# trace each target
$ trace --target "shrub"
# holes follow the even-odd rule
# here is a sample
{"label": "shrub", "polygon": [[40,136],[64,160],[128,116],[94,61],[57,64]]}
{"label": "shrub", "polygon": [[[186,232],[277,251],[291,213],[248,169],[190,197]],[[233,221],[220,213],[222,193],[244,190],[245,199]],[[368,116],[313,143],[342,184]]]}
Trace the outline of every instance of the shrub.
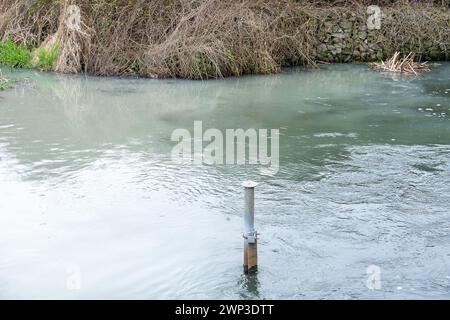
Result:
{"label": "shrub", "polygon": [[32,58],[31,52],[24,47],[16,44],[9,38],[8,38],[0,43],[0,63],[10,67],[16,67],[20,68],[29,66]]}
{"label": "shrub", "polygon": [[44,71],[49,71],[53,70],[53,67],[59,53],[59,46],[60,45],[56,44],[47,48],[45,47],[41,47],[35,50],[35,56],[37,59],[37,63],[33,66]]}

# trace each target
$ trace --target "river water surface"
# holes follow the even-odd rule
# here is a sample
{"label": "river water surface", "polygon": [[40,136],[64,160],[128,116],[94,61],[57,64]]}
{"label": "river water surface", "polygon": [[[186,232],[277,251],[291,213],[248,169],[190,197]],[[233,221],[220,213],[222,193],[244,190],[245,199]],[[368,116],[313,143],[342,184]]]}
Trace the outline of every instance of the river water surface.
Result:
{"label": "river water surface", "polygon": [[[290,299],[323,298],[450,298],[450,64],[442,64],[421,78],[400,78],[373,72],[363,65],[334,65],[315,70],[293,69],[278,75],[245,77],[206,81],[130,79],[69,76],[23,71],[2,71],[7,77],[15,79],[14,88],[0,92],[0,298],[138,298],[182,298],[193,299],[212,298]],[[172,130],[179,128],[193,130],[194,120],[202,120],[204,128],[280,128],[280,171],[275,175],[266,175],[259,165],[216,166],[177,164],[170,160]],[[256,227],[260,234],[258,274],[246,278],[242,272],[242,236],[243,191],[240,183],[248,178],[259,182],[256,192]],[[379,268],[380,287],[372,290],[367,287],[367,268],[374,265]]]}

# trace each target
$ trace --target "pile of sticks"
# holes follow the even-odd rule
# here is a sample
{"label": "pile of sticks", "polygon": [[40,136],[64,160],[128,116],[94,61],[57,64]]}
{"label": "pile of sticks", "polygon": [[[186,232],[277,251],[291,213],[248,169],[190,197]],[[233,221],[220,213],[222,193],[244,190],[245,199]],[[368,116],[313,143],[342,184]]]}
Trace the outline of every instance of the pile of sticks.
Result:
{"label": "pile of sticks", "polygon": [[414,55],[411,51],[406,57],[400,58],[400,53],[395,51],[395,54],[389,59],[385,61],[378,62],[374,62],[370,64],[375,70],[385,72],[391,72],[419,75],[424,72],[431,71],[427,64],[427,62],[414,62]]}

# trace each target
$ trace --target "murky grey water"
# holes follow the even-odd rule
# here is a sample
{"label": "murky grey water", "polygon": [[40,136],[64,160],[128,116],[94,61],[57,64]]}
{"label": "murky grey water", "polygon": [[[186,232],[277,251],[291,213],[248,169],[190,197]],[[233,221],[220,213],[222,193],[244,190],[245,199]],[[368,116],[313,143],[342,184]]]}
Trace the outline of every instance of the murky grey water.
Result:
{"label": "murky grey water", "polygon": [[[120,79],[65,76],[25,71],[4,73],[18,80],[14,89],[0,92],[0,298],[299,298],[450,298],[450,64],[444,64],[420,79],[401,79],[372,72],[364,66],[336,65],[317,70],[295,70],[272,76],[256,76],[205,82],[169,80]],[[280,128],[280,172],[274,176],[260,175],[260,166],[198,166],[178,165],[170,162],[170,133],[176,128],[193,129],[193,120],[201,120],[206,128]],[[256,191],[256,226],[261,235],[259,250],[260,266],[258,274],[249,278],[242,275],[242,226],[243,196],[240,183],[248,178],[261,182]],[[368,290],[366,269],[370,265],[381,267],[381,290]]]}

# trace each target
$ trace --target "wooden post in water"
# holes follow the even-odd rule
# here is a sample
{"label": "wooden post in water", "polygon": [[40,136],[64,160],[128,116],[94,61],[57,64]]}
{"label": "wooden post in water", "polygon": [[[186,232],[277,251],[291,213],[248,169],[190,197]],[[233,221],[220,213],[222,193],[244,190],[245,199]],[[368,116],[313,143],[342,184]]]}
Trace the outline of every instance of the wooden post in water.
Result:
{"label": "wooden post in water", "polygon": [[244,261],[243,265],[245,274],[257,269],[257,233],[254,227],[254,190],[258,183],[251,181],[246,181],[242,184],[245,191],[245,200],[244,223]]}

